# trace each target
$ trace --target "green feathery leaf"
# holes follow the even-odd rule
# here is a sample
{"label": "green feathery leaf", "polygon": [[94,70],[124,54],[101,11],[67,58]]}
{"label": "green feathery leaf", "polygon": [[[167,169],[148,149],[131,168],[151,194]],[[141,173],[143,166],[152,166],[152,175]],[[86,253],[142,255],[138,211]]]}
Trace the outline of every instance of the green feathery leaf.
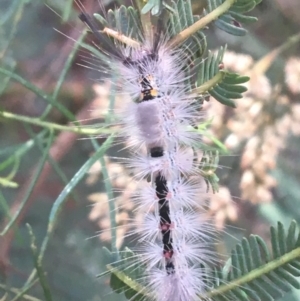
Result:
{"label": "green feathery leaf", "polygon": [[[192,25],[201,18],[194,15],[192,10],[191,1],[179,0],[177,1],[172,1],[172,6],[174,13],[170,13],[169,19],[167,27],[170,38],[174,37],[185,29]],[[188,52],[191,57],[202,57],[206,53],[207,47],[206,37],[202,31],[198,31],[193,35],[186,40],[181,46]]]}
{"label": "green feathery leaf", "polygon": [[200,169],[203,176],[207,184],[208,188],[211,186],[213,193],[217,193],[219,189],[218,185],[219,179],[216,174],[215,172],[218,166],[219,160],[219,152],[217,151],[205,151],[203,154],[200,164]]}
{"label": "green feathery leaf", "polygon": [[[248,32],[242,26],[242,24],[246,24],[251,23],[257,21],[257,18],[251,16],[243,15],[249,12],[255,8],[255,6],[261,2],[261,0],[237,0],[226,13],[222,15],[215,21],[215,25],[222,30],[230,34],[238,36],[243,36]],[[208,2],[207,13],[209,13],[221,5],[225,0],[210,0]]]}
{"label": "green feathery leaf", "polygon": [[[222,104],[235,108],[235,104],[233,99],[238,99],[243,97],[242,94],[243,92],[247,91],[246,87],[239,85],[248,81],[249,77],[244,76],[240,76],[237,74],[228,72],[222,70],[222,63],[223,57],[226,47],[221,47],[217,54],[209,53],[207,59],[201,62],[199,69],[196,85],[197,85],[196,91],[203,93],[207,92]],[[218,78],[210,83],[211,80],[220,73],[224,74]],[[205,92],[203,87],[206,87]]]}
{"label": "green feathery leaf", "polygon": [[249,301],[253,300],[262,301],[268,300],[272,301],[282,296],[293,288],[300,289],[300,284],[297,279],[300,275],[300,235],[297,223],[293,220],[286,233],[285,229],[282,223],[278,222],[277,227],[271,227],[271,243],[272,247],[270,252],[266,244],[262,238],[256,235],[251,235],[249,239],[243,238],[242,242],[238,244],[231,254],[231,266],[225,273],[224,269],[216,269],[214,273],[215,278],[212,289],[208,292],[199,298],[205,300],[210,298],[216,301],[222,301],[226,300],[237,301]]}

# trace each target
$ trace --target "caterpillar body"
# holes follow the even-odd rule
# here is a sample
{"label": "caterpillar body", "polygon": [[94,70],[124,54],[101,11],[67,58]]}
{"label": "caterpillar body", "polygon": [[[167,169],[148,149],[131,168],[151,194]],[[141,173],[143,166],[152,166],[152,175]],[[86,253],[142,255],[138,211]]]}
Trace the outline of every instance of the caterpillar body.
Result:
{"label": "caterpillar body", "polygon": [[[208,196],[206,183],[201,170],[201,135],[195,126],[201,119],[202,101],[206,95],[194,93],[190,79],[195,75],[193,70],[201,68],[201,63],[194,64],[193,51],[187,52],[186,47],[174,47],[170,42],[173,37],[169,32],[162,32],[161,17],[158,21],[157,30],[149,35],[139,30],[138,35],[125,36],[131,40],[125,44],[123,32],[116,24],[107,24],[99,31],[89,16],[83,12],[80,17],[100,40],[103,53],[108,53],[107,47],[112,50],[107,56],[106,72],[116,74],[115,88],[126,101],[126,109],[120,116],[122,127],[120,135],[127,141],[131,151],[131,158],[127,160],[136,181],[143,183],[134,198],[137,210],[143,214],[143,222],[140,229],[136,231],[140,236],[137,247],[138,253],[137,257],[145,268],[144,276],[141,280],[147,292],[138,292],[150,299],[160,301],[196,301],[207,285],[203,265],[214,261],[214,253],[208,246],[213,229],[200,212],[205,208]],[[107,27],[118,32],[114,37],[120,41],[109,41]],[[121,14],[120,9],[113,12],[117,21]],[[129,42],[136,43],[133,47]]]}

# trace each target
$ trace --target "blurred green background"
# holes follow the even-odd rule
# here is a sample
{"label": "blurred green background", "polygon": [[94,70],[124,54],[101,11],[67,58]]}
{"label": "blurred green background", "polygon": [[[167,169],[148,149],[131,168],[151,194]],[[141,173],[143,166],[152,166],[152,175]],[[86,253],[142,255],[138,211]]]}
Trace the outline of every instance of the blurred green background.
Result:
{"label": "blurred green background", "polygon": [[[89,113],[95,106],[95,94],[92,87],[99,77],[98,73],[78,65],[88,53],[80,51],[70,57],[74,48],[74,42],[79,38],[84,27],[78,18],[79,10],[72,0],[50,0],[46,1],[32,0],[0,0],[0,110],[29,117],[40,117],[47,109],[46,93],[69,110],[69,117],[73,114],[80,120],[92,118]],[[11,217],[24,205],[18,216],[17,222],[0,240],[0,256],[1,296],[8,292],[5,300],[44,300],[43,290],[39,282],[32,283],[28,278],[34,267],[34,255],[30,247],[31,241],[26,224],[31,224],[39,250],[46,234],[51,208],[65,186],[91,157],[94,147],[90,140],[69,132],[56,132],[52,138],[40,127],[0,116],[0,205],[1,231],[5,229]],[[99,230],[99,224],[89,217],[92,203],[88,201],[89,196],[105,190],[102,175],[89,185],[84,178],[76,187],[62,207],[55,229],[49,241],[42,263],[53,300],[119,300],[124,297],[111,293],[106,277],[99,279],[95,276],[105,271],[106,259],[102,249],[103,245],[110,248],[110,242],[91,237]],[[277,148],[274,168],[267,168],[266,172],[277,180],[277,184],[269,189],[273,200],[262,202],[244,198],[240,180],[245,170],[240,161],[247,139],[241,139],[239,145],[230,151],[234,156],[222,156],[220,164],[230,168],[218,171],[221,186],[227,187],[234,197],[236,218],[224,217],[230,226],[225,230],[236,238],[255,233],[268,239],[269,227],[279,220],[288,225],[292,219],[300,220],[299,198],[300,192],[299,152],[300,138],[290,127],[283,128],[284,146]],[[249,55],[255,62],[287,42],[300,32],[300,2],[296,0],[263,0],[252,13],[259,19],[256,23],[247,26],[248,35],[244,37],[233,37],[212,26],[206,31],[209,48],[214,49],[226,43],[230,51]],[[280,96],[288,99],[270,114],[273,123],[267,117],[255,131],[257,137],[268,127],[276,126],[283,112],[292,115],[290,108],[299,103],[300,92],[286,84],[286,66],[291,57],[300,56],[300,47],[297,39],[272,58],[268,56],[263,62],[271,66],[264,69],[272,91],[263,115],[274,109]],[[52,108],[44,119],[64,126],[70,119],[58,109]],[[89,12],[100,11],[98,1],[81,1]],[[293,292],[281,300],[300,301],[300,292]],[[104,6],[111,7],[117,4],[128,4],[132,1],[105,1]],[[215,131],[217,138],[224,142],[231,129],[226,129],[226,134]],[[225,251],[233,242],[229,235],[224,237]],[[48,144],[53,160],[43,157]],[[231,112],[225,119],[223,131],[233,116]],[[38,87],[39,93],[31,92],[28,83]],[[28,290],[25,297],[17,297],[22,288]],[[300,87],[300,70],[294,72]],[[255,190],[262,185],[259,180],[253,183]],[[195,14],[199,9],[199,3],[194,1]],[[17,75],[26,80],[24,88]],[[293,118],[293,126],[297,127],[297,119]],[[98,139],[99,146],[103,143],[103,139]]]}

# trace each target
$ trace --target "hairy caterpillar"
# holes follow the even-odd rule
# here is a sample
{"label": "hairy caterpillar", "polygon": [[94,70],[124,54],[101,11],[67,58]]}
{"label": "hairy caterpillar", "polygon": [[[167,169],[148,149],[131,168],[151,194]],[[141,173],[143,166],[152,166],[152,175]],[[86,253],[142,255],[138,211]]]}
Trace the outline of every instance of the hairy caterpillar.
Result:
{"label": "hairy caterpillar", "polygon": [[[119,136],[126,141],[132,156],[124,160],[132,171],[133,177],[141,186],[134,199],[137,210],[143,214],[143,224],[132,234],[139,234],[136,258],[144,268],[144,276],[140,280],[144,288],[136,293],[154,300],[177,301],[196,300],[209,284],[205,271],[205,265],[215,261],[214,253],[209,246],[210,236],[215,233],[201,212],[205,209],[208,197],[207,186],[210,182],[204,172],[205,159],[201,132],[196,129],[201,120],[202,105],[208,90],[201,89],[201,84],[215,79],[200,74],[207,60],[197,58],[198,47],[204,39],[198,30],[182,39],[171,24],[163,21],[164,13],[156,19],[156,27],[145,28],[134,10],[128,10],[124,7],[109,12],[105,21],[102,16],[100,31],[92,18],[84,12],[79,17],[90,29],[101,43],[96,46],[102,53],[104,66],[98,68],[109,74],[115,90],[124,100],[126,109],[118,116],[122,126]],[[190,1],[179,0],[176,5],[188,11],[191,20],[180,20],[180,15],[176,16],[175,21],[183,21],[183,29],[192,25],[194,21]],[[222,50],[215,56],[210,54],[208,62],[216,62],[211,67],[215,76],[221,68]],[[189,38],[191,35],[197,40],[196,46]],[[205,51],[199,51],[201,57]],[[123,24],[124,18],[128,23]]]}

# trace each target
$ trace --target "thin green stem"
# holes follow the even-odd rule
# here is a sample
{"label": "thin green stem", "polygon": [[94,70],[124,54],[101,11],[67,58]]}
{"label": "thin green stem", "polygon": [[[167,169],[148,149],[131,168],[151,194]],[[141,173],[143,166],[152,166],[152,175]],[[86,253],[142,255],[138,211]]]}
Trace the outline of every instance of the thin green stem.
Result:
{"label": "thin green stem", "polygon": [[300,33],[298,33],[290,37],[280,46],[276,48],[269,52],[260,59],[252,66],[251,71],[251,72],[255,72],[257,74],[263,74],[269,69],[272,64],[278,57],[281,54],[285,51],[288,50],[300,41]]}
{"label": "thin green stem", "polygon": [[8,218],[10,218],[11,217],[8,204],[4,196],[1,191],[0,189],[0,210],[1,214],[4,213],[4,216]]}
{"label": "thin green stem", "polygon": [[48,143],[45,150],[43,155],[37,167],[35,175],[34,175],[26,193],[25,194],[22,201],[20,203],[19,207],[17,211],[10,221],[8,223],[0,234],[0,236],[1,236],[5,235],[14,224],[16,221],[21,211],[22,211],[26,204],[30,196],[41,173],[46,162],[49,150],[53,140],[53,133],[51,133],[49,139],[48,138]]}
{"label": "thin green stem", "polygon": [[17,294],[14,298],[9,301],[16,301],[20,299],[21,298],[25,299],[25,297],[24,297],[27,291],[28,292],[39,280],[40,279],[35,279],[35,280],[25,285],[24,286]]}
{"label": "thin green stem", "polygon": [[104,181],[105,186],[109,201],[110,222],[111,226],[111,251],[117,254],[117,246],[116,242],[117,238],[117,231],[116,212],[116,208],[115,203],[113,199],[113,194],[112,187],[108,172],[107,170],[105,161],[103,157],[99,158],[101,164]]}
{"label": "thin green stem", "polygon": [[[87,33],[86,29],[76,41],[76,42],[73,48],[66,61],[58,80],[53,93],[52,97],[54,101],[57,101],[57,97],[61,88],[61,87],[70,68],[73,60],[79,48]],[[41,119],[44,119],[48,114],[52,108],[52,104],[49,104],[41,116]]]}
{"label": "thin green stem", "polygon": [[83,178],[94,163],[102,157],[110,146],[113,141],[114,137],[112,134],[106,140],[91,158],[86,161],[86,162],[78,171],[64,188],[54,203],[50,212],[48,225],[47,232],[41,246],[39,257],[41,261],[43,257],[48,245],[49,241],[54,229],[60,211],[62,207],[66,201],[69,194]]}
{"label": "thin green stem", "polygon": [[45,274],[43,270],[41,261],[39,258],[36,243],[36,239],[33,233],[32,228],[29,224],[26,224],[26,225],[28,229],[31,240],[31,244],[30,246],[33,254],[34,264],[37,271],[37,274],[44,293],[45,300],[48,301],[53,301],[51,293],[50,288],[46,280]]}
{"label": "thin green stem", "polygon": [[199,20],[175,36],[168,44],[171,47],[175,47],[180,45],[187,39],[198,31],[205,27],[206,26],[211,22],[215,20],[220,16],[230,9],[230,7],[237,1],[235,0],[226,0],[224,3],[208,14],[204,17]]}
{"label": "thin green stem", "polygon": [[49,103],[55,107],[61,112],[71,121],[76,121],[76,119],[72,112],[69,111],[66,107],[59,103],[55,101],[55,99],[51,96],[46,93],[45,92],[34,85],[20,76],[10,71],[3,68],[0,68],[0,73],[10,77],[37,95],[41,97]]}
{"label": "thin green stem", "polygon": [[0,186],[6,187],[9,188],[16,188],[18,187],[18,183],[15,182],[8,179],[9,178],[4,178],[0,177]]}
{"label": "thin green stem", "polygon": [[215,289],[204,295],[201,295],[200,298],[204,300],[208,300],[208,299],[225,293],[237,287],[241,287],[246,284],[267,274],[296,259],[299,259],[300,255],[300,246],[294,250],[276,259],[275,259],[259,268],[253,270],[247,274],[239,278],[221,286]]}
{"label": "thin green stem", "polygon": [[69,0],[65,2],[67,3],[65,5],[64,3],[64,8],[62,17],[63,23],[67,22],[69,18],[69,17],[71,14],[73,6],[73,0]]}
{"label": "thin green stem", "polygon": [[[117,232],[116,211],[116,207],[115,205],[113,191],[111,183],[104,158],[100,156],[99,160],[101,165],[101,169],[104,181],[106,192],[108,197],[109,211],[110,216],[111,246],[111,251],[117,256],[118,253],[116,239],[117,241]],[[93,138],[92,143],[96,151],[99,147],[97,143]]]}
{"label": "thin green stem", "polygon": [[6,40],[7,43],[3,50],[0,53],[0,59],[2,59],[5,55],[10,45],[16,34],[18,25],[20,21],[24,10],[25,3],[26,2],[21,0],[20,2],[19,0],[19,5],[17,9],[14,17],[10,24],[10,33]]}
{"label": "thin green stem", "polygon": [[107,269],[118,278],[125,284],[133,290],[137,292],[136,295],[143,295],[143,297],[151,297],[146,294],[146,288],[142,286],[138,283],[129,277],[121,271],[120,271],[109,264],[105,266],[107,267]]}
{"label": "thin green stem", "polygon": [[40,280],[38,278],[34,279],[36,275],[36,269],[34,268],[27,279],[22,288],[21,288],[19,292],[11,301],[16,301],[21,297],[35,284]]}
{"label": "thin green stem", "polygon": [[[66,176],[61,169],[57,163],[49,153],[47,158],[48,162],[59,177],[65,185],[68,183],[68,180]],[[34,138],[34,135],[37,135],[32,131],[31,127],[25,124],[27,132],[28,132],[30,136]],[[42,154],[44,151],[44,147],[42,143],[38,140],[37,142],[37,146],[40,150]],[[74,199],[78,201],[78,199],[75,193],[73,193],[72,196]]]}
{"label": "thin green stem", "polygon": [[137,41],[122,34],[110,28],[106,27],[105,27],[102,32],[120,42],[123,43],[128,46],[134,48],[140,48],[141,46],[141,44]]}
{"label": "thin green stem", "polygon": [[73,132],[77,134],[84,135],[92,135],[96,136],[102,134],[111,134],[113,130],[103,128],[99,128],[95,129],[86,127],[76,126],[66,126],[44,121],[42,121],[38,118],[34,118],[3,111],[0,111],[0,116],[5,117],[3,118],[10,119],[24,122],[52,130],[63,131]]}
{"label": "thin green stem", "polygon": [[[19,289],[15,288],[9,288],[2,284],[0,284],[0,289],[16,294],[17,294],[21,291]],[[42,300],[29,295],[24,294],[23,296],[22,294],[22,298],[25,300],[32,301],[42,301]],[[12,299],[11,301],[13,301]]]}
{"label": "thin green stem", "polygon": [[192,90],[194,91],[191,92],[198,94],[203,94],[203,93],[208,91],[215,86],[220,82],[221,82],[226,75],[226,73],[224,72],[219,72],[212,78],[200,86]]}

